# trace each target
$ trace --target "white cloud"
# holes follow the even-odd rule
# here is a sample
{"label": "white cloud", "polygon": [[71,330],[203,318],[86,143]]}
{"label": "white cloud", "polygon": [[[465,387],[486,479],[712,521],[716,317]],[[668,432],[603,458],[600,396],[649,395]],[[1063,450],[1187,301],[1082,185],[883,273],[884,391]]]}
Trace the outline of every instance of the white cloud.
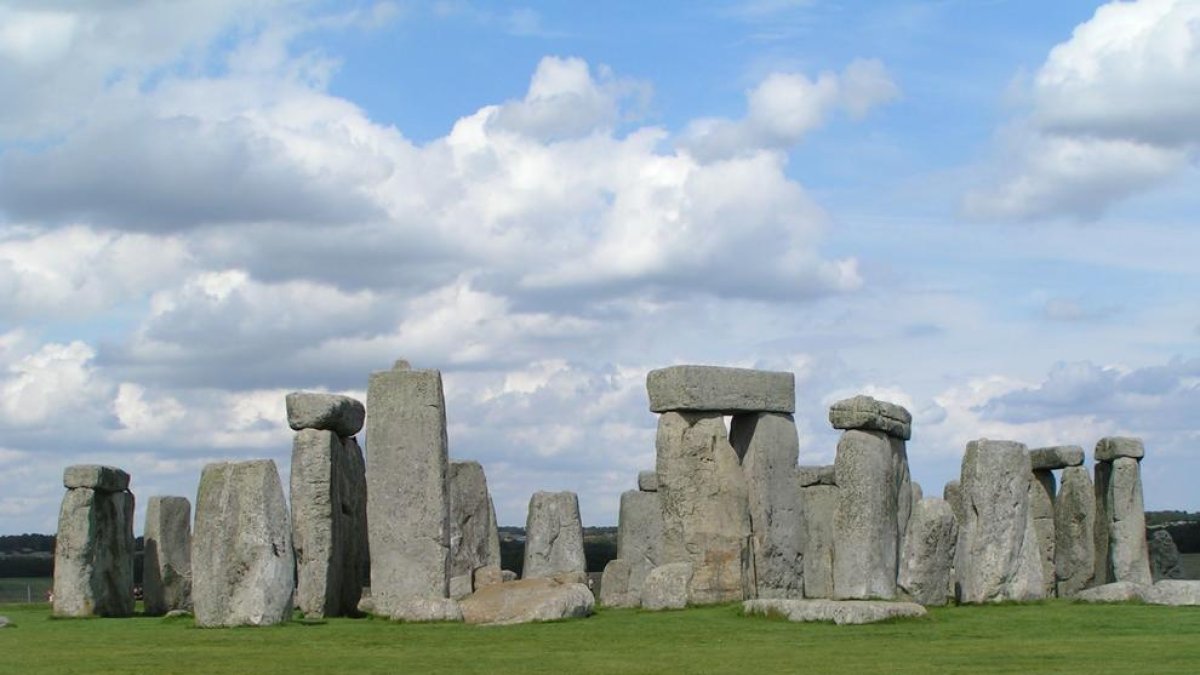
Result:
{"label": "white cloud", "polygon": [[79,340],[67,344],[49,343],[9,364],[5,375],[0,375],[0,408],[3,412],[3,426],[13,428],[39,426],[57,422],[62,419],[71,419],[73,423],[86,424],[98,417],[97,405],[107,397],[111,388],[96,374],[91,362],[95,355],[92,348]]}

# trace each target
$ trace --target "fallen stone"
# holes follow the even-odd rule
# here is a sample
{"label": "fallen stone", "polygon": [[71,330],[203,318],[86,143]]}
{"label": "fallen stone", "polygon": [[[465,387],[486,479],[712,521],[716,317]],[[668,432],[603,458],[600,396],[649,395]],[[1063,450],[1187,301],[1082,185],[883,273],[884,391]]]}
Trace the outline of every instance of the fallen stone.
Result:
{"label": "fallen stone", "polygon": [[658,488],[658,480],[656,471],[653,470],[639,471],[637,480],[638,490],[646,492],[657,492]]}
{"label": "fallen stone", "polygon": [[189,500],[185,497],[155,496],[150,498],[147,506],[144,534],[143,581],[143,595],[144,613],[151,616],[164,615],[177,610],[191,610],[191,508]]}
{"label": "fallen stone", "polygon": [[61,505],[55,551],[53,615],[63,617],[126,617],[132,615],[134,608],[133,585],[133,564],[134,544],[133,531],[134,497],[130,492],[108,492],[85,487],[68,489]]}
{"label": "fallen stone", "polygon": [[948,601],[953,584],[952,573],[955,547],[957,542],[957,524],[950,506],[943,499],[929,498],[917,502],[911,515],[897,582],[900,587],[914,601],[922,605],[945,605]]}
{"label": "fallen stone", "polygon": [[275,624],[288,620],[292,611],[295,569],[288,512],[276,466],[271,459],[239,462],[208,463],[203,469],[198,490],[192,551],[193,577],[193,602],[196,624],[201,627]]}
{"label": "fallen stone", "polygon": [[1158,605],[1183,606],[1191,606],[1200,605],[1200,580],[1164,579],[1153,584],[1144,595],[1144,600],[1148,603]]}
{"label": "fallen stone", "polygon": [[837,486],[817,483],[801,489],[801,500],[804,517],[803,522],[805,529],[805,549],[803,559],[804,597],[809,598],[832,598],[834,590],[834,518],[838,502],[838,490]]}
{"label": "fallen stone", "polygon": [[502,571],[498,565],[491,565],[477,568],[473,574],[473,589],[480,589],[492,585],[504,582]]}
{"label": "fallen stone", "polygon": [[571,491],[549,492],[538,491],[531,497],[527,519],[523,574],[524,579],[544,578],[563,573],[586,573],[582,528],[577,495]]}
{"label": "fallen stone", "polygon": [[895,597],[899,558],[903,545],[902,537],[911,511],[911,491],[904,440],[883,432],[852,429],[844,432],[838,444],[835,462],[838,485],[838,503],[834,519],[834,599],[890,599]]}
{"label": "fallen stone", "polygon": [[803,598],[803,563],[804,537],[803,514],[797,483],[796,470],[799,451],[798,435],[792,415],[779,413],[751,413],[734,416],[731,424],[730,443],[740,457],[747,485],[751,532],[751,549],[754,584],[752,597],[767,598]]}
{"label": "fallen stone", "polygon": [[[411,598],[396,603],[386,616],[395,621],[410,623],[433,622],[463,622],[463,614],[460,602],[449,598]],[[377,606],[374,613],[379,614]]]}
{"label": "fallen stone", "polygon": [[1096,482],[1096,569],[1095,582],[1127,581],[1144,585],[1152,583],[1146,541],[1142,486],[1138,460],[1125,456],[1119,456],[1111,462],[1099,461],[1095,464]]}
{"label": "fallen stone", "polygon": [[1059,597],[1070,597],[1092,585],[1095,572],[1095,539],[1096,507],[1094,487],[1087,468],[1082,466],[1073,466],[1063,469],[1060,489],[1055,500],[1055,560],[1056,592]]}
{"label": "fallen stone", "polygon": [[286,407],[289,426],[296,431],[307,429],[331,431],[339,437],[355,436],[362,428],[365,420],[365,408],[361,402],[348,396],[323,393],[301,392],[293,392],[286,395]]}
{"label": "fallen stone", "polygon": [[562,583],[553,579],[538,578],[521,580],[487,587],[479,590],[461,602],[463,619],[468,624],[503,625],[586,617],[593,613],[595,602],[594,596],[584,583]]}
{"label": "fallen stone", "polygon": [[684,609],[688,604],[689,590],[693,575],[693,565],[687,562],[678,562],[662,565],[651,570],[643,582],[641,598],[641,605],[643,609],[655,611],[669,609]]}
{"label": "fallen stone", "polygon": [[800,487],[807,487],[817,485],[836,485],[836,478],[835,465],[827,465],[823,466],[799,466],[797,470],[798,482]]}
{"label": "fallen stone", "polygon": [[1055,510],[1054,506],[1057,487],[1055,476],[1050,470],[1042,469],[1031,472],[1033,479],[1030,483],[1030,511],[1034,521],[1034,528],[1037,535],[1042,566],[1043,594],[1047,597],[1055,596],[1056,589],[1055,550],[1056,546],[1055,527]]}
{"label": "fallen stone", "polygon": [[1179,551],[1169,532],[1164,529],[1159,529],[1154,532],[1148,543],[1149,560],[1151,568],[1152,580],[1157,581],[1167,579],[1183,579],[1184,573]]}
{"label": "fallen stone", "polygon": [[372,373],[368,384],[368,407],[373,411],[367,423],[369,446],[366,454],[367,500],[371,583],[377,614],[390,616],[409,611],[407,601],[418,599],[436,600],[447,598],[450,560],[450,514],[448,449],[444,395],[441,374],[436,370],[397,369]]}
{"label": "fallen stone", "polygon": [[663,562],[663,517],[658,492],[627,491],[621,495],[618,525],[617,546],[617,558],[628,562],[629,570],[623,583],[625,593],[623,597],[609,592],[602,582],[602,593],[607,599],[602,598],[600,603],[611,606],[635,606],[639,605],[642,584],[649,571]]}
{"label": "fallen stone", "polygon": [[128,473],[116,467],[97,465],[74,465],[66,468],[64,472],[63,484],[67,489],[82,488],[87,488],[103,492],[122,492],[128,489],[130,478]]}
{"label": "fallen stone", "polygon": [[911,439],[911,414],[903,407],[893,403],[877,400],[869,396],[861,395],[835,402],[829,409],[829,420],[834,429],[877,431],[905,440]]}
{"label": "fallen stone", "polygon": [[1144,445],[1142,439],[1130,437],[1104,437],[1098,442],[1094,453],[1094,459],[1098,462],[1110,462],[1120,457],[1124,457],[1139,460],[1144,457]]}
{"label": "fallen stone", "polygon": [[1084,452],[1081,447],[1072,445],[1066,446],[1056,446],[1031,449],[1030,452],[1031,467],[1033,471],[1061,469],[1072,466],[1081,466],[1084,461]]}
{"label": "fallen stone", "polygon": [[1131,582],[1113,582],[1080,591],[1073,596],[1076,600],[1092,603],[1104,603],[1138,601],[1144,601],[1150,589],[1148,586]]}
{"label": "fallen stone", "polygon": [[646,378],[651,412],[719,412],[726,414],[765,412],[795,413],[795,392],[793,373],[697,365],[679,365],[651,371]]}
{"label": "fallen stone", "polygon": [[[484,567],[500,565],[500,555],[498,529],[484,470],[477,461],[451,462],[449,469],[449,483],[451,516],[450,539],[450,570],[451,580],[458,576],[465,576],[468,581],[467,593],[474,570]],[[452,588],[450,597],[457,597]]]}
{"label": "fallen stone", "polygon": [[782,616],[793,622],[832,622],[838,625],[873,623],[898,618],[912,618],[925,616],[927,612],[921,605],[909,602],[898,602],[847,600],[840,601],[817,599],[802,600],[794,599],[756,599],[743,602],[743,611],[745,615]]}

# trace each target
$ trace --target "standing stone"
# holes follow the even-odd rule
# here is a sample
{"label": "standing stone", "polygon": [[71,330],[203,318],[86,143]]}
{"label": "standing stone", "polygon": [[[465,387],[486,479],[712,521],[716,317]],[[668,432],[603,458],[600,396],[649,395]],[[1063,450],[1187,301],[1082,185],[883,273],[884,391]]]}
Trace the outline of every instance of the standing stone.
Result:
{"label": "standing stone", "polygon": [[951,507],[943,499],[929,498],[918,501],[911,516],[897,583],[914,601],[923,605],[943,605],[948,601],[953,585],[952,574],[954,554],[957,541],[958,529]]}
{"label": "standing stone", "polygon": [[467,578],[466,593],[473,591],[473,573],[481,567],[494,566],[498,569],[500,562],[498,530],[484,471],[481,465],[474,461],[455,462],[450,463],[451,549],[450,576],[453,584],[456,578]]}
{"label": "standing stone", "polygon": [[538,491],[531,497],[527,519],[523,574],[524,579],[553,577],[565,574],[586,574],[586,562],[584,552],[582,528],[577,495],[573,492],[548,492]]}
{"label": "standing stone", "polygon": [[792,415],[783,413],[756,413],[733,416],[729,440],[742,460],[742,467],[746,478],[752,538],[751,563],[756,584],[754,598],[803,598],[803,565],[804,535],[803,516],[797,484],[798,436]]}
{"label": "standing stone", "polygon": [[1023,443],[990,440],[969,441],[962,461],[961,482],[962,509],[965,515],[964,523],[960,523],[955,562],[961,602],[972,603],[1038,599],[1044,594],[1039,543],[1029,503],[1031,472],[1029,456]]}
{"label": "standing stone", "polygon": [[1185,578],[1179,551],[1169,532],[1164,529],[1157,529],[1149,540],[1148,545],[1152,577],[1155,582],[1165,579],[1180,579]]}
{"label": "standing stone", "polygon": [[405,362],[398,362],[396,369],[373,373],[369,378],[367,436],[369,445],[367,455],[368,518],[372,595],[376,613],[387,616],[409,616],[404,604],[414,600],[447,599],[450,561],[450,519],[448,453],[445,406],[441,374],[436,370],[408,370]]}
{"label": "standing stone", "polygon": [[198,490],[192,553],[193,573],[193,601],[196,623],[200,627],[276,624],[288,620],[292,612],[295,568],[289,519],[282,486],[273,460],[252,461],[211,463],[204,467]]}
{"label": "standing stone", "polygon": [[728,439],[722,415],[718,413],[693,413],[667,412],[660,416],[656,442],[659,491],[664,522],[663,557],[665,563],[691,562],[688,602],[695,604],[710,604],[743,599],[750,530],[746,480],[736,454]]}
{"label": "standing stone", "polygon": [[[1123,580],[1144,585],[1152,583],[1146,542],[1143,500],[1139,461],[1128,454],[1112,454],[1123,451],[1132,453],[1135,449],[1121,446],[1114,442],[1134,439],[1103,439],[1097,447],[1096,478],[1096,585]],[[1098,458],[1104,456],[1114,456],[1110,462]]]}
{"label": "standing stone", "polygon": [[656,567],[646,577],[642,591],[641,604],[644,609],[654,611],[669,609],[684,609],[688,604],[689,590],[692,586],[693,565],[687,562],[675,562]]}
{"label": "standing stone", "polygon": [[[643,581],[650,570],[662,563],[663,516],[657,492],[628,491],[621,494],[617,541],[617,558],[606,566],[601,585],[601,603],[608,606],[630,607],[639,605]],[[620,564],[613,566],[619,560]]]}
{"label": "standing stone", "polygon": [[134,608],[133,585],[133,531],[134,497],[128,490],[129,475],[118,468],[86,465],[68,467],[64,473],[64,485],[68,490],[62,502],[56,538],[53,615],[67,617],[123,617],[132,615]]}
{"label": "standing stone", "polygon": [[957,522],[961,524],[965,521],[966,516],[962,509],[962,497],[961,484],[958,479],[948,481],[944,486],[943,493],[943,498],[950,506]]}
{"label": "standing stone", "polygon": [[1054,503],[1055,517],[1055,562],[1056,592],[1059,597],[1070,597],[1091,586],[1095,572],[1095,544],[1093,534],[1095,530],[1095,496],[1092,481],[1086,467],[1076,465],[1063,468],[1061,485]]}
{"label": "standing stone", "polygon": [[804,598],[832,598],[834,590],[834,519],[839,499],[837,485],[815,483],[800,489],[805,531],[805,548],[803,562]]}
{"label": "standing stone", "polygon": [[153,496],[147,504],[144,534],[143,597],[145,615],[158,616],[176,610],[191,611],[191,587],[192,583],[191,562],[191,507],[188,498],[171,496]]}
{"label": "standing stone", "polygon": [[607,607],[634,607],[640,603],[640,592],[636,595],[630,594],[629,583],[632,570],[632,565],[627,561],[618,557],[607,562],[602,573],[601,579],[599,600],[601,604]]}
{"label": "standing stone", "polygon": [[902,538],[911,509],[911,489],[904,441],[880,431],[846,430],[839,441],[835,462],[839,498],[834,520],[834,597],[840,599],[895,598],[899,557],[903,544]]}
{"label": "standing stone", "polygon": [[1030,484],[1030,508],[1038,538],[1043,579],[1043,592],[1046,597],[1053,597],[1056,589],[1055,566],[1055,545],[1056,547],[1054,506],[1056,491],[1056,480],[1051,470],[1034,470],[1032,474],[1033,479]]}
{"label": "standing stone", "polygon": [[366,517],[364,465],[360,450],[352,437],[342,439],[329,430],[302,429],[294,437],[290,483],[292,515],[292,534],[297,566],[297,608],[310,618],[350,615],[356,613],[364,581],[364,565],[368,553],[365,543]]}

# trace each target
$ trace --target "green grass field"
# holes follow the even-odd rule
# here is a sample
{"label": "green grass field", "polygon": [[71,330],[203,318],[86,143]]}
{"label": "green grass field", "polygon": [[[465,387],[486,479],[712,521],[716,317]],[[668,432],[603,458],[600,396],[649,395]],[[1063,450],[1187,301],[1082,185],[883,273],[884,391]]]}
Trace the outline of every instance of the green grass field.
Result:
{"label": "green grass field", "polygon": [[507,627],[479,627],[456,624],[401,624],[373,619],[340,619],[318,624],[294,623],[268,628],[196,629],[190,619],[155,618],[51,620],[45,605],[7,605],[0,608],[16,625],[0,630],[0,673],[321,673],[478,672],[563,673],[594,672],[642,673],[777,672],[975,672],[1194,673],[1200,668],[1200,609],[1128,605],[1099,606],[1052,601],[1034,604],[932,609],[928,618],[864,626],[790,623],[782,620],[741,616],[737,604],[661,613],[608,609],[588,619]]}

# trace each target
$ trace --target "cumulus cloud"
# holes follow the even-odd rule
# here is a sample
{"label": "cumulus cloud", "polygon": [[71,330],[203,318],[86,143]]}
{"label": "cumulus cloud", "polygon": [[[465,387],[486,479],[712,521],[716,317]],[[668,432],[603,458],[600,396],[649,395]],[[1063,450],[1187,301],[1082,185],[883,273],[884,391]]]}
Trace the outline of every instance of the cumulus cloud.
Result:
{"label": "cumulus cloud", "polygon": [[1077,27],[1070,39],[1054,47],[1032,81],[1030,113],[1002,134],[1000,157],[987,179],[993,184],[967,193],[962,204],[967,215],[985,219],[1024,220],[1065,215],[1086,220],[1098,219],[1110,205],[1160,184],[1195,162],[1200,144],[1200,6],[1187,0],[1140,0],[1136,2],[1114,2],[1099,8],[1091,19]]}

